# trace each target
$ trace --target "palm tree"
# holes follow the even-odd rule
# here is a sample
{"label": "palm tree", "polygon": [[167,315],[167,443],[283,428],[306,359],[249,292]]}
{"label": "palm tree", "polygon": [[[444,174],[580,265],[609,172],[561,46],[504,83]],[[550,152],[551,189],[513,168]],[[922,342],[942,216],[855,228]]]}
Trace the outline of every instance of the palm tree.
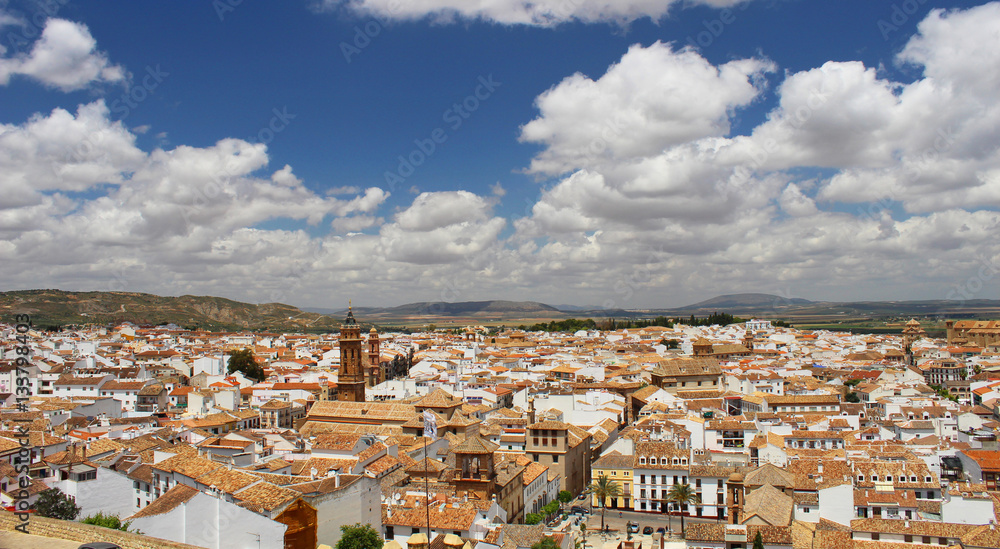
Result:
{"label": "palm tree", "polygon": [[[700,496],[691,488],[690,484],[673,484],[666,495],[666,502],[676,502],[679,508],[683,505],[692,504],[696,504],[700,502]],[[680,513],[681,523],[681,537],[684,537],[684,517],[683,512]]]}
{"label": "palm tree", "polygon": [[602,512],[602,517],[601,530],[603,531],[605,527],[605,521],[606,499],[621,496],[621,486],[614,480],[610,479],[604,475],[599,475],[597,480],[592,482],[585,490],[585,493],[592,494],[601,502]]}

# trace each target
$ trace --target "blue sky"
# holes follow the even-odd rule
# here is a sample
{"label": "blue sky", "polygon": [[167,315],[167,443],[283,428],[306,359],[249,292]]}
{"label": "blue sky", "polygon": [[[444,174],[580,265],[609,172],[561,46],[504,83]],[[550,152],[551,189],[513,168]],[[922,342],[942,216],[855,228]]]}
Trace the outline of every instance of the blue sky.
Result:
{"label": "blue sky", "polygon": [[0,265],[6,289],[129,290],[169,295],[208,294],[255,302],[281,301],[301,306],[390,305],[416,301],[506,299],[632,308],[684,305],[723,293],[760,292],[814,299],[965,299],[995,296],[1000,178],[995,90],[1000,74],[1000,5],[994,3],[767,0],[680,2],[666,0],[494,2],[483,12],[457,0],[370,0],[236,4],[223,0],[198,7],[177,3],[0,2],[0,192]]}

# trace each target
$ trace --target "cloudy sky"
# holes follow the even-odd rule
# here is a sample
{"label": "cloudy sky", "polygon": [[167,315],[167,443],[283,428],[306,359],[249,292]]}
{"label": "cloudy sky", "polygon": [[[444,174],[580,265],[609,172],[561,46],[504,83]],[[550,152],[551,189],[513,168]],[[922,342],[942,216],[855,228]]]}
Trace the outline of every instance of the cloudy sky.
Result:
{"label": "cloudy sky", "polygon": [[630,308],[686,305],[721,293],[756,292],[821,300],[995,298],[1000,271],[1000,3],[928,1],[694,0],[308,0],[260,3],[219,0],[201,3],[0,2],[0,289],[128,290],[168,295],[217,295],[250,302],[279,301],[299,306],[393,305],[417,301],[515,300]]}

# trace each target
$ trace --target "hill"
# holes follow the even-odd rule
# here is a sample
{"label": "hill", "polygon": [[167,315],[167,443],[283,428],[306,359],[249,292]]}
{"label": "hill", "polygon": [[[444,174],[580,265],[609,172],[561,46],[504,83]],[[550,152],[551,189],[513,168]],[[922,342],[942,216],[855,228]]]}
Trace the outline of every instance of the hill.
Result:
{"label": "hill", "polygon": [[810,300],[799,298],[787,298],[775,295],[758,293],[743,293],[722,295],[697,303],[676,309],[682,311],[715,310],[715,311],[741,309],[749,309],[762,310],[770,308],[787,308],[793,306],[803,306],[813,304]]}
{"label": "hill", "polygon": [[75,292],[48,289],[0,292],[0,317],[8,318],[17,313],[29,313],[35,326],[78,324],[102,324],[128,321],[133,323],[157,325],[171,323],[184,327],[211,330],[331,331],[339,328],[340,319],[312,312],[305,312],[293,306],[279,303],[249,304],[218,297],[185,295],[177,297],[168,297],[136,292]]}

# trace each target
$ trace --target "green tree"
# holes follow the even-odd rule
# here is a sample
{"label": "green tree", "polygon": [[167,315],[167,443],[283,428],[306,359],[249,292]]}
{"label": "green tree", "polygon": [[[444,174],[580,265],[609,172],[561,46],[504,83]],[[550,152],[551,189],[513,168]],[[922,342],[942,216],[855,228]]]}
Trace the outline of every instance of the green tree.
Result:
{"label": "green tree", "polygon": [[764,549],[764,545],[761,533],[758,529],[754,538],[752,549]]}
{"label": "green tree", "polygon": [[[129,528],[131,524],[131,521],[122,522],[118,515],[112,514],[105,515],[102,511],[83,519],[81,522],[85,524],[90,524],[104,527],[116,530],[125,531],[130,531]],[[136,530],[132,533],[141,533]]]}
{"label": "green tree", "polygon": [[379,549],[383,546],[384,542],[378,532],[369,524],[356,523],[352,525],[343,525],[340,527],[342,534],[341,538],[336,545],[336,549]]}
{"label": "green tree", "polygon": [[542,518],[541,514],[535,513],[529,513],[525,515],[525,524],[529,525],[533,525],[537,524],[541,522]]}
{"label": "green tree", "polygon": [[40,493],[38,498],[32,508],[36,511],[38,515],[45,517],[66,520],[75,520],[82,509],[75,504],[75,498],[67,495],[57,488],[51,488]]}
{"label": "green tree", "polygon": [[[669,490],[666,497],[666,501],[677,503],[679,508],[684,505],[698,503],[700,499],[689,484],[674,484]],[[681,535],[683,538],[684,532],[684,515],[682,509],[679,509],[681,521]]]}
{"label": "green tree", "polygon": [[542,539],[531,546],[531,549],[560,549],[560,547],[553,538],[545,535]]}
{"label": "green tree", "polygon": [[592,482],[586,489],[585,493],[593,495],[600,502],[602,510],[602,517],[601,530],[605,530],[605,521],[606,499],[621,496],[621,488],[619,484],[605,475],[599,475],[597,480]]}
{"label": "green tree", "polygon": [[545,514],[547,518],[559,512],[560,505],[558,501],[552,501],[543,506],[542,510]]}
{"label": "green tree", "polygon": [[246,377],[255,381],[261,381],[265,379],[265,375],[263,369],[257,362],[252,350],[248,348],[233,351],[228,360],[228,373],[239,371]]}
{"label": "green tree", "polygon": [[573,497],[572,493],[566,490],[561,490],[557,496],[558,500],[564,504],[568,503],[572,501]]}

